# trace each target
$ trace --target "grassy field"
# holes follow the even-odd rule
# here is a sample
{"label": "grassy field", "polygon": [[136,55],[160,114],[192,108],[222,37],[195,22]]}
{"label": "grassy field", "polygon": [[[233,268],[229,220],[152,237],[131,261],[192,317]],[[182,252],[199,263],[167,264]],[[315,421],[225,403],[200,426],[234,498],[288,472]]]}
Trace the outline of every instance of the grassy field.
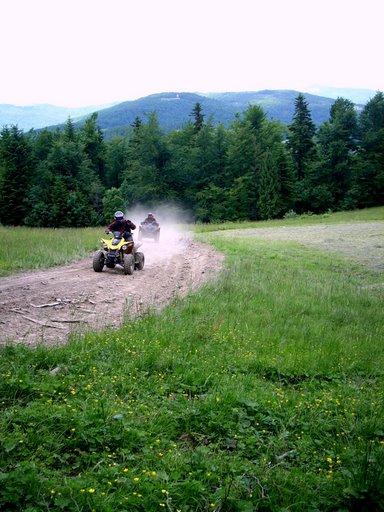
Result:
{"label": "grassy field", "polygon": [[203,237],[227,254],[227,267],[219,281],[182,301],[176,302],[158,316],[150,314],[115,331],[87,335],[61,348],[9,346],[2,351],[0,359],[0,510],[44,511],[183,511],[247,512],[256,511],[384,511],[384,405],[383,288],[372,286],[379,277],[364,268],[295,244],[239,239],[235,244],[210,234]]}
{"label": "grassy field", "polygon": [[[56,229],[12,227],[0,226],[0,235],[2,242],[0,249],[0,277],[19,270],[44,268],[67,263],[89,256],[89,252],[99,248],[99,239],[104,235],[103,228],[84,228],[80,229],[72,228]],[[246,222],[229,222],[217,224],[196,224],[192,229],[198,233],[205,233],[220,230],[281,226],[290,226],[326,223],[384,220],[384,207],[344,212],[339,212],[320,215],[303,215],[288,219],[278,219],[270,221]]]}
{"label": "grassy field", "polygon": [[90,251],[98,248],[100,239],[103,235],[103,228],[61,229],[10,227],[0,226],[0,237],[2,242],[0,249],[0,277],[19,270],[43,268],[63,264],[88,256]]}
{"label": "grassy field", "polygon": [[284,226],[295,226],[330,223],[358,222],[384,220],[384,207],[375,207],[361,210],[334,212],[317,215],[311,214],[296,215],[290,218],[282,219],[278,219],[263,221],[225,222],[214,224],[196,224],[195,231],[201,233],[211,232],[220,230],[273,227]]}
{"label": "grassy field", "polygon": [[[100,238],[104,236],[103,228],[62,229],[26,228],[20,227],[14,228],[0,226],[0,235],[2,242],[0,249],[0,277],[25,269],[33,269],[44,268],[67,263],[88,256],[90,252],[98,248]],[[288,219],[278,219],[269,221],[247,222],[229,222],[217,224],[197,224],[193,226],[193,231],[200,233],[206,233],[219,230],[265,227],[306,225],[324,223],[333,223],[384,220],[384,207],[377,207],[368,209],[345,212],[328,213],[321,215],[303,215]]]}

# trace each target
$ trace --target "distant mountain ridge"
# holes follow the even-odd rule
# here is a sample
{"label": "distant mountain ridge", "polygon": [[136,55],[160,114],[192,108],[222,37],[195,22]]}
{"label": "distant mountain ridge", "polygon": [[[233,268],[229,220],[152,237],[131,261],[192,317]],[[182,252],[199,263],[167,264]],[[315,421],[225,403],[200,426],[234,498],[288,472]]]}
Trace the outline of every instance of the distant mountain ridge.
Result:
{"label": "distant mountain ridge", "polygon": [[7,125],[15,125],[24,130],[28,130],[33,128],[37,129],[65,122],[69,115],[74,119],[80,118],[102,108],[105,108],[110,105],[97,105],[73,108],[57,106],[48,104],[43,104],[22,106],[7,104],[0,104],[0,127]]}
{"label": "distant mountain ridge", "polygon": [[[111,106],[93,107],[86,107],[75,109],[45,105],[19,107],[11,105],[0,105],[0,126],[8,124],[17,124],[21,128],[25,130],[32,128],[38,129],[47,126],[53,127],[62,124],[70,116],[80,125],[85,115],[98,111],[98,124],[107,137],[114,134],[123,133],[128,129],[136,117],[146,119],[151,112],[156,112],[162,129],[168,131],[181,128],[191,119],[191,113],[195,103],[200,102],[206,120],[211,119],[214,124],[222,123],[226,126],[235,119],[236,114],[242,112],[250,105],[258,105],[262,107],[269,118],[287,124],[291,122],[294,109],[294,103],[299,91],[293,90],[263,90],[259,91],[207,93],[208,94],[185,92],[166,92],[149,95],[138,99],[119,103]],[[336,99],[308,93],[303,93],[309,105],[313,121],[318,125],[329,119],[330,108]],[[363,105],[356,105],[357,110],[361,109]]]}
{"label": "distant mountain ridge", "polygon": [[[263,91],[211,93],[206,95],[184,92],[169,92],[150,95],[133,101],[124,102],[98,112],[98,124],[107,136],[118,133],[131,125],[136,117],[145,119],[152,112],[156,112],[161,128],[166,131],[177,130],[191,120],[191,113],[195,103],[200,102],[206,120],[211,119],[214,124],[222,123],[226,126],[235,119],[236,114],[243,112],[250,105],[260,105],[264,110],[268,118],[287,124],[291,122],[295,106],[295,100],[300,91],[293,90],[263,90]],[[303,93],[309,105],[313,121],[318,125],[329,119],[330,109],[335,99]],[[363,107],[358,105],[357,110]]]}
{"label": "distant mountain ridge", "polygon": [[351,88],[333,87],[315,86],[310,88],[309,93],[335,99],[341,97],[348,99],[356,104],[365,104],[376,94],[377,90],[367,89],[353,89]]}
{"label": "distant mountain ridge", "polygon": [[213,117],[213,122],[227,124],[234,118],[234,113],[232,108],[221,101],[216,99],[194,93],[184,92],[169,92],[150,95],[136,100],[124,102],[98,112],[98,123],[101,129],[106,129],[130,125],[136,117],[145,118],[153,112],[157,113],[160,126],[167,131],[180,128],[188,122],[193,108],[197,102],[201,103],[205,118]]}
{"label": "distant mountain ridge", "polygon": [[[209,96],[220,100],[231,106],[233,111],[246,109],[250,105],[258,105],[263,108],[269,118],[288,124],[291,122],[294,110],[295,99],[301,91],[291,90],[262,90],[254,92],[245,92],[235,93],[231,92],[223,93],[211,93]],[[335,100],[334,99],[307,93],[303,93],[311,111],[313,121],[317,124],[324,122],[329,118],[330,109]]]}

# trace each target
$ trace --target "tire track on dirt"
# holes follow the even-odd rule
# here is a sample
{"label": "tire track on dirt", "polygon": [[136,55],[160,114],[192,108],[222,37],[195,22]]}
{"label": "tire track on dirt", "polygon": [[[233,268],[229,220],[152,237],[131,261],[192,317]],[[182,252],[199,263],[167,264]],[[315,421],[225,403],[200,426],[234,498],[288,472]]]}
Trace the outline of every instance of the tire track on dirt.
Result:
{"label": "tire track on dirt", "polygon": [[1,279],[0,284],[0,345],[8,341],[33,345],[40,343],[49,344],[65,343],[71,333],[102,329],[108,326],[118,327],[125,320],[139,316],[151,308],[159,310],[177,296],[184,296],[218,274],[222,266],[223,256],[211,247],[191,240],[184,237],[171,245],[166,241],[161,244],[146,242],[142,246],[146,257],[146,263],[143,271],[135,271],[132,276],[124,276],[121,269],[105,270],[101,273],[95,273],[92,268],[92,257],[61,267],[18,274]]}

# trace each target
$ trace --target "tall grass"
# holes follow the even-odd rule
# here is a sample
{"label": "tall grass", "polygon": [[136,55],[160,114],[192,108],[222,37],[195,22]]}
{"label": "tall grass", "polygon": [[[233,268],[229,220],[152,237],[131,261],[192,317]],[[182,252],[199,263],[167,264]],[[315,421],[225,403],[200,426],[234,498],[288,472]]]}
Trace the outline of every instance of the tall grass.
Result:
{"label": "tall grass", "polygon": [[85,257],[93,250],[99,246],[99,240],[103,235],[103,228],[84,228],[80,229],[72,228],[51,229],[40,228],[6,227],[0,226],[0,276],[6,275],[13,271],[42,268],[63,264]]}
{"label": "tall grass", "polygon": [[0,510],[130,511],[290,511],[383,510],[384,425],[384,366],[382,290],[370,286],[378,276],[360,267],[297,245],[240,239],[236,244],[211,236],[210,241],[227,254],[227,267],[219,281],[182,301],[176,301],[160,315],[149,315],[120,329],[73,339],[66,347],[29,349],[19,346],[5,348],[0,357],[1,450]]}

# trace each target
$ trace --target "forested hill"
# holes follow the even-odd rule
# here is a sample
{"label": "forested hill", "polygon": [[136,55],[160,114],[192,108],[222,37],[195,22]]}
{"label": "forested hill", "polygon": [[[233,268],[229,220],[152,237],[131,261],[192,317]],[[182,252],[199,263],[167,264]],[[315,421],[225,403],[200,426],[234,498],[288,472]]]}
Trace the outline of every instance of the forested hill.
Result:
{"label": "forested hill", "polygon": [[[384,204],[384,94],[378,91],[359,114],[352,102],[343,98],[336,99],[331,109],[329,119],[318,127],[313,123],[310,109],[303,95],[299,94],[294,101],[294,115],[289,127],[270,121],[260,105],[251,105],[227,127],[210,123],[199,101],[185,115],[190,121],[180,129],[167,132],[161,129],[155,111],[146,118],[137,116],[130,127],[130,136],[105,140],[95,112],[77,128],[69,118],[61,130],[34,130],[24,133],[15,126],[0,129],[0,223],[11,225],[25,224],[30,226],[49,227],[98,225],[108,221],[116,210],[125,210],[137,204],[152,206],[164,201],[174,202],[186,209],[199,221],[252,220],[290,216],[306,212],[320,213],[332,209],[350,209]],[[200,95],[189,95],[184,99],[177,96],[160,95],[160,104],[181,105],[185,101],[200,99]],[[210,98],[211,105],[220,100]]]}
{"label": "forested hill", "polygon": [[232,106],[223,101],[192,93],[182,93],[170,92],[150,95],[133,101],[127,101],[106,109],[98,111],[98,125],[103,130],[114,129],[131,125],[136,117],[147,118],[152,112],[156,112],[159,124],[163,130],[168,131],[181,128],[191,119],[191,113],[195,104],[199,102],[203,109],[207,119],[212,116],[214,124],[222,123],[227,126],[233,119],[235,111]]}
{"label": "forested hill", "polygon": [[[214,125],[221,123],[228,127],[236,114],[245,111],[249,105],[258,105],[262,107],[268,118],[277,120],[287,124],[291,123],[294,107],[294,102],[299,92],[292,90],[263,90],[251,92],[235,92],[200,94],[184,92],[173,92],[154,94],[131,101],[127,101],[110,106],[88,107],[73,109],[48,105],[22,106],[8,105],[0,105],[0,128],[5,125],[18,125],[19,129],[27,130],[33,128],[37,129],[47,126],[55,126],[66,121],[69,116],[76,121],[94,111],[98,111],[98,121],[100,126],[107,138],[116,134],[124,134],[137,116],[144,119],[152,112],[156,112],[161,128],[167,132],[183,127],[190,119],[190,114],[195,104],[200,103],[207,119],[211,116]],[[314,123],[318,126],[329,118],[330,107],[336,99],[304,93],[305,98],[311,110]]]}
{"label": "forested hill", "polygon": [[[107,135],[110,130],[115,131],[131,125],[136,117],[145,118],[152,112],[156,112],[160,126],[166,131],[170,131],[180,128],[190,120],[190,114],[195,104],[200,103],[207,119],[212,116],[213,125],[221,123],[227,126],[233,121],[236,114],[245,111],[249,105],[258,105],[262,107],[268,118],[280,121],[287,124],[291,122],[294,109],[294,102],[299,92],[292,90],[266,90],[253,92],[240,92],[212,93],[206,96],[192,93],[178,93],[174,92],[155,94],[132,101],[124,102],[98,112],[98,123],[100,127]],[[335,100],[334,99],[308,94],[303,94],[312,112],[313,121],[317,126],[328,119],[330,109]]]}
{"label": "forested hill", "polygon": [[[210,94],[209,97],[219,100],[224,103],[234,112],[241,112],[247,109],[248,105],[257,105],[263,108],[269,118],[288,124],[291,123],[294,110],[294,106],[295,100],[299,93],[294,90],[262,90],[254,92],[237,92],[215,93]],[[305,93],[303,93],[304,97],[310,108],[313,122],[318,125],[328,120],[330,109],[335,100],[331,98]]]}

